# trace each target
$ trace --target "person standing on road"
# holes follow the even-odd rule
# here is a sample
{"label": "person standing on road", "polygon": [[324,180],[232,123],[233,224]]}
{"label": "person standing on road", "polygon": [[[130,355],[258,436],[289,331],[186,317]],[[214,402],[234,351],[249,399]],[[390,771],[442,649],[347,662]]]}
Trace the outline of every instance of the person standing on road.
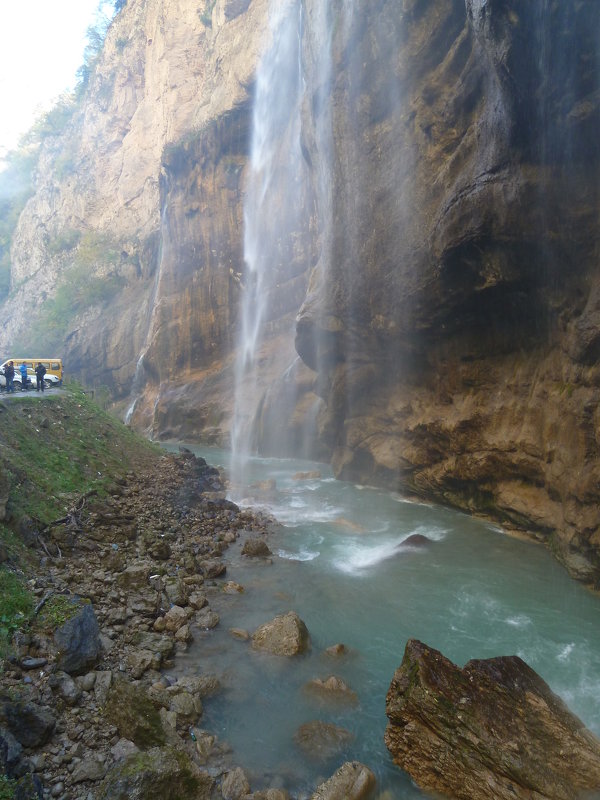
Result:
{"label": "person standing on road", "polygon": [[27,391],[28,387],[28,381],[27,366],[24,361],[19,367],[19,369],[21,376],[21,387],[22,391]]}
{"label": "person standing on road", "polygon": [[7,393],[15,391],[14,386],[14,377],[15,373],[14,366],[14,362],[10,361],[4,368],[4,372],[6,380],[6,389]]}
{"label": "person standing on road", "polygon": [[40,391],[44,392],[44,377],[46,373],[46,369],[40,361],[35,368],[36,378],[36,391]]}

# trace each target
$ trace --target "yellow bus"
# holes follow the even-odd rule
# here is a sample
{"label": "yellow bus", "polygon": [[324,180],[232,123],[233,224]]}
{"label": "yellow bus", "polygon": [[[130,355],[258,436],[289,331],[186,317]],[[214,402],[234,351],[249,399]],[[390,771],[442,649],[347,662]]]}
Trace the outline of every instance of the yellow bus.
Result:
{"label": "yellow bus", "polygon": [[28,376],[30,377],[34,386],[36,381],[35,368],[41,362],[46,369],[46,373],[44,379],[47,386],[61,386],[63,379],[63,368],[62,359],[58,358],[37,358],[33,359],[29,358],[22,359],[16,358],[9,358],[0,365],[0,370],[11,361],[14,361],[15,375],[19,381],[19,368],[24,362],[27,367]]}

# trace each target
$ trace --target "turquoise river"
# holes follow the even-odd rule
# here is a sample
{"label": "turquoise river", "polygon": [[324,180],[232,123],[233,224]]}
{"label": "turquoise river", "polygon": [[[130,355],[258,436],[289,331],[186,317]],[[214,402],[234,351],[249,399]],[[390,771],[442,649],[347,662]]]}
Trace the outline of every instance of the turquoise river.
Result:
{"label": "turquoise river", "polygon": [[[394,493],[335,480],[327,467],[307,462],[276,459],[251,460],[251,481],[276,481],[276,490],[265,507],[281,524],[269,537],[273,563],[241,557],[241,541],[231,545],[225,554],[226,577],[245,587],[240,595],[220,591],[220,578],[210,593],[210,606],[220,614],[220,624],[212,631],[199,631],[177,669],[218,673],[225,691],[206,701],[201,725],[233,747],[234,761],[245,769],[253,788],[284,787],[296,798],[305,798],[345,760],[358,759],[376,772],[380,798],[406,800],[426,797],[391,760],[384,745],[386,691],[409,638],[419,638],[461,666],[470,659],[517,654],[536,670],[596,734],[600,734],[600,598],[573,581],[543,546],[506,535],[500,528],[444,508],[411,502]],[[296,611],[308,627],[312,643],[309,655],[287,659],[259,654],[229,632],[233,627],[253,632],[260,624],[290,610]],[[306,756],[294,742],[299,725],[314,720],[331,722],[352,732],[352,744],[328,761]],[[325,706],[305,690],[306,682],[331,675],[340,676],[358,695],[357,705]],[[227,451],[190,447],[210,463],[229,469]],[[414,533],[431,540],[425,547],[411,547],[402,543]],[[337,642],[349,648],[346,656],[333,658],[324,651]],[[320,478],[297,480],[296,473],[319,470]]]}

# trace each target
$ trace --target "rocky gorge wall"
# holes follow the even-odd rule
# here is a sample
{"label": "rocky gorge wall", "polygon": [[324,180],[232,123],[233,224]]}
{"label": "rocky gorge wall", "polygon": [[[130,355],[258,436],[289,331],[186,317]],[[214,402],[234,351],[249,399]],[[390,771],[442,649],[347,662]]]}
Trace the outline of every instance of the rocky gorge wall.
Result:
{"label": "rocky gorge wall", "polygon": [[[0,347],[7,352],[15,342],[31,342],[31,307],[47,304],[63,284],[91,277],[104,281],[106,292],[99,297],[82,290],[84,301],[65,322],[57,341],[70,372],[92,385],[107,385],[117,400],[128,400],[140,355],[150,348],[163,321],[171,292],[189,295],[176,301],[178,322],[169,315],[168,324],[177,324],[178,347],[169,340],[156,348],[164,381],[207,364],[200,361],[217,346],[217,355],[231,349],[230,312],[237,304],[236,289],[241,259],[240,157],[244,165],[250,99],[255,68],[267,27],[267,3],[260,0],[221,0],[196,3],[185,0],[129,0],[110,26],[101,55],[84,98],[64,132],[45,140],[36,177],[36,192],[22,214],[13,239],[11,296],[4,309],[6,325],[0,333]],[[145,378],[152,383],[158,375],[151,365]],[[190,339],[195,338],[199,351],[191,353]],[[50,336],[41,323],[44,346]]]}
{"label": "rocky gorge wall", "polygon": [[[334,469],[340,477],[403,489],[493,518],[547,541],[576,577],[593,582],[598,578],[598,401],[596,268],[598,261],[598,142],[593,132],[599,115],[597,33],[590,7],[576,3],[445,2],[379,3],[370,26],[357,19],[338,57],[333,95],[334,139],[345,144],[333,171],[335,207],[330,257],[310,283],[326,289],[309,294],[298,316],[297,351],[318,372],[325,402],[320,431],[332,441]],[[346,153],[347,130],[358,130]],[[392,90],[401,98],[390,104]]]}
{"label": "rocky gorge wall", "polygon": [[[322,69],[323,40],[316,35],[324,4],[308,0],[302,6],[302,70],[307,89],[302,112],[302,147],[312,186],[303,224],[286,254],[293,266],[272,292],[258,365],[268,400],[258,403],[257,443],[271,451],[278,447],[268,432],[286,426],[298,431],[287,446],[298,447],[305,415],[317,413],[317,433],[305,453],[331,459],[339,477],[383,485],[485,515],[547,542],[577,578],[594,583],[600,578],[599,451],[600,438],[598,253],[600,78],[597,23],[590,3],[513,0],[379,0],[332,11],[330,74]],[[64,330],[64,353],[71,371],[89,382],[108,385],[135,425],[158,437],[226,442],[233,408],[233,375],[240,300],[248,281],[242,246],[255,71],[269,34],[267,0],[218,0],[212,9],[184,0],[130,0],[113,23],[85,103],[62,139],[45,147],[36,193],[21,217],[13,245],[13,292],[0,342],[6,351],[24,326],[22,298],[49,298],[93,234],[111,242],[111,260],[94,257],[89,270],[102,278],[116,277],[119,291],[85,307]],[[290,374],[298,391],[283,402]]]}

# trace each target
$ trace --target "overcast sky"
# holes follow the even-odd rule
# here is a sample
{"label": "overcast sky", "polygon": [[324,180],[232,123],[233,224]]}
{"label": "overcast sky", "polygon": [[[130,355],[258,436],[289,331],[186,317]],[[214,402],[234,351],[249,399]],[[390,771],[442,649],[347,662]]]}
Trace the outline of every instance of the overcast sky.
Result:
{"label": "overcast sky", "polygon": [[27,131],[38,116],[52,106],[54,101],[63,91],[73,89],[76,82],[75,72],[82,64],[88,26],[95,23],[100,0],[0,0],[0,154],[16,146],[21,135]]}

